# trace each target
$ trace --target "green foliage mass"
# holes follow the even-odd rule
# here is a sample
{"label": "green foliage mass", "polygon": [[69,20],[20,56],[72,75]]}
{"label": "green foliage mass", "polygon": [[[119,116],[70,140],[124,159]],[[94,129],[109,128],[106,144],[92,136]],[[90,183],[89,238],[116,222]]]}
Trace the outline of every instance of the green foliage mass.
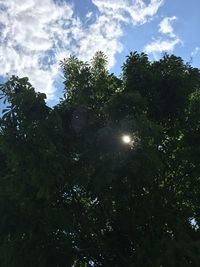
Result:
{"label": "green foliage mass", "polygon": [[[199,266],[200,258],[200,88],[200,71],[186,63],[180,58],[173,55],[165,55],[159,61],[150,62],[145,54],[130,53],[123,66],[121,77],[116,77],[107,70],[107,57],[99,51],[89,63],[81,61],[75,57],[66,58],[61,64],[64,74],[64,97],[56,107],[50,108],[45,104],[45,94],[36,93],[27,78],[12,77],[0,87],[2,99],[7,105],[0,120],[0,267],[93,267],[172,267]],[[127,144],[122,141],[123,135],[129,135],[132,140]]]}

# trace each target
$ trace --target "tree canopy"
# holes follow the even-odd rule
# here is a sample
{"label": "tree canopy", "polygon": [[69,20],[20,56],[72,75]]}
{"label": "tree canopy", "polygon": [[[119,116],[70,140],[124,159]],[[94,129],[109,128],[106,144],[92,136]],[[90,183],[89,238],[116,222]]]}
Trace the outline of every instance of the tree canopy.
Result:
{"label": "tree canopy", "polygon": [[73,56],[63,60],[61,64],[64,75],[64,93],[61,102],[52,108],[48,107],[45,102],[45,94],[37,93],[26,78],[12,77],[5,83],[0,86],[1,97],[7,107],[3,111],[0,123],[0,267],[131,267],[169,267],[199,266],[200,258],[200,119],[200,70],[184,63],[182,59],[173,55],[164,55],[159,61],[151,62],[145,53],[130,53],[122,67],[122,74],[118,78],[107,70],[107,57],[101,52],[97,52],[90,62],[84,62]]}

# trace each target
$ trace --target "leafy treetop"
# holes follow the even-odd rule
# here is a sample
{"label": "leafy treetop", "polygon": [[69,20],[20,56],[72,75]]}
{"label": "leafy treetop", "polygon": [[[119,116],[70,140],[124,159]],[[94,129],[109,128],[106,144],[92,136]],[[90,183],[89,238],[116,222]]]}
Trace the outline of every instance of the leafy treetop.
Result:
{"label": "leafy treetop", "polygon": [[[0,122],[0,165],[1,169],[0,186],[0,266],[5,267],[64,267],[71,266],[120,267],[131,266],[138,267],[199,266],[200,256],[200,143],[199,139],[200,129],[200,70],[184,63],[182,59],[173,55],[165,55],[159,61],[150,62],[146,54],[130,53],[123,66],[120,78],[107,71],[107,57],[101,52],[97,52],[90,63],[81,61],[73,56],[63,60],[61,64],[64,74],[64,97],[59,104],[52,108],[46,106],[44,94],[36,93],[27,78],[20,78],[13,76],[4,84],[0,86],[1,97],[7,106],[4,110]],[[126,144],[121,140],[125,134],[132,140]]]}

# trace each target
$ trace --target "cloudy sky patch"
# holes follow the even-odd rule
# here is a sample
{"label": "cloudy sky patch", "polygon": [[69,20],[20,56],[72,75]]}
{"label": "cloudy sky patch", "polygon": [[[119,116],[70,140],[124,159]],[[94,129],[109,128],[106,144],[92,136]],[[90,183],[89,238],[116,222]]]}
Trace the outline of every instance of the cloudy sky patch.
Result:
{"label": "cloudy sky patch", "polygon": [[[144,51],[156,59],[162,51],[172,52],[186,45],[188,45],[180,29],[174,28],[178,24],[180,28],[181,14],[176,14],[175,10],[168,11],[170,0],[153,0],[149,1],[135,0],[82,0],[82,2],[76,1],[40,0],[0,0],[0,79],[4,78],[8,75],[28,76],[36,89],[46,93],[49,100],[54,99],[58,96],[58,89],[55,82],[60,79],[59,61],[72,54],[84,60],[89,60],[97,50],[101,50],[105,52],[109,59],[109,67],[112,71],[117,72],[117,65],[124,59],[127,52],[136,50],[140,52]],[[193,47],[199,47],[199,43],[195,39],[193,43],[190,47],[190,53],[194,50],[194,56],[198,53]],[[179,0],[174,0],[175,5]]]}

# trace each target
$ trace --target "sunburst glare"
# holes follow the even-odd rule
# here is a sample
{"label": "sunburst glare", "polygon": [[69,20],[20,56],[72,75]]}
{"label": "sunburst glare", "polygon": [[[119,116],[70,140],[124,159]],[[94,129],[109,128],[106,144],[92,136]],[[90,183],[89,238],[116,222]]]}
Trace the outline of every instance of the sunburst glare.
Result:
{"label": "sunburst glare", "polygon": [[131,137],[128,135],[123,135],[122,137],[122,141],[127,144],[129,144],[131,141]]}

